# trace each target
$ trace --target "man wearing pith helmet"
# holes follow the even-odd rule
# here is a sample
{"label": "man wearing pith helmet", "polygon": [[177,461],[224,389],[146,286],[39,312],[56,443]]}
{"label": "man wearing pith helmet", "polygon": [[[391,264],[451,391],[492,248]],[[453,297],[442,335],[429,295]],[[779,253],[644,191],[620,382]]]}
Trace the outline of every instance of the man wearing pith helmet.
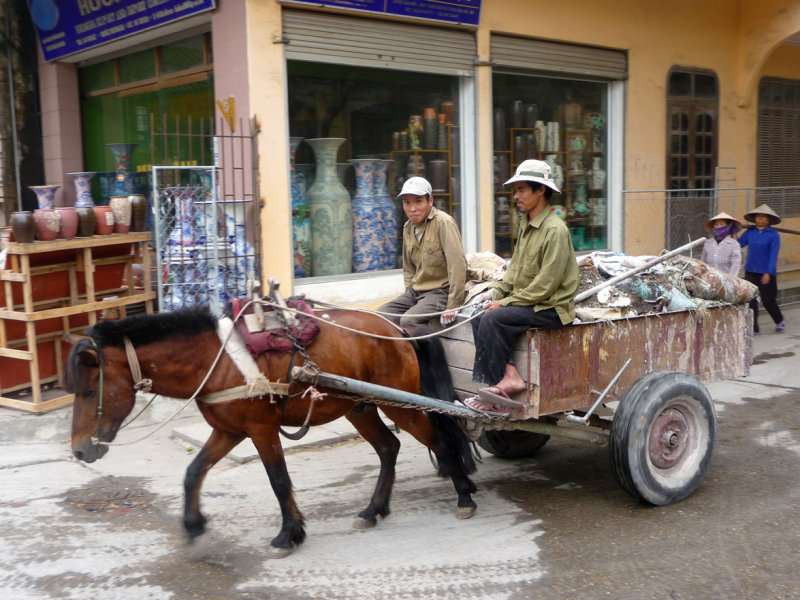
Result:
{"label": "man wearing pith helmet", "polygon": [[531,327],[558,328],[571,324],[575,317],[574,298],[579,286],[579,273],[569,231],[564,221],[551,211],[549,201],[553,193],[559,191],[553,179],[550,166],[545,162],[531,159],[521,163],[512,178],[504,183],[513,185],[515,205],[521,214],[519,230],[510,265],[501,281],[492,283],[482,299],[486,313],[472,322],[476,350],[472,380],[491,384],[479,391],[479,396],[465,401],[472,407],[479,410],[503,413],[503,400],[526,390],[527,385],[511,361],[513,347],[518,337]]}
{"label": "man wearing pith helmet", "polygon": [[400,315],[395,319],[403,328],[425,324],[434,317],[429,314],[460,307],[464,299],[467,267],[462,241],[457,224],[451,216],[435,207],[431,184],[423,177],[411,177],[404,184],[398,197],[402,200],[404,211],[408,219],[403,228],[403,273],[405,293],[380,307],[378,311]]}

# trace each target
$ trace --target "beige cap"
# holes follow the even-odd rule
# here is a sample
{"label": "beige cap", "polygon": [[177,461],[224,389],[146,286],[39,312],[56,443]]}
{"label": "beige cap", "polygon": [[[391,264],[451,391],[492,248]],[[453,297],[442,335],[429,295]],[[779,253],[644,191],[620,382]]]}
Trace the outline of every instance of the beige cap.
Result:
{"label": "beige cap", "polygon": [[734,233],[742,228],[742,223],[738,220],[727,213],[721,212],[716,215],[708,220],[704,225],[704,229],[708,232],[710,232],[712,228],[712,224],[714,221],[722,219],[730,221],[734,227],[733,231]]}
{"label": "beige cap", "polygon": [[744,218],[748,221],[754,223],[755,221],[755,215],[760,214],[766,215],[769,217],[771,226],[778,224],[783,220],[765,203],[764,203],[744,214]]}
{"label": "beige cap", "polygon": [[416,176],[410,178],[404,182],[403,188],[397,197],[399,198],[406,194],[418,196],[432,195],[432,188],[430,183],[423,177]]}

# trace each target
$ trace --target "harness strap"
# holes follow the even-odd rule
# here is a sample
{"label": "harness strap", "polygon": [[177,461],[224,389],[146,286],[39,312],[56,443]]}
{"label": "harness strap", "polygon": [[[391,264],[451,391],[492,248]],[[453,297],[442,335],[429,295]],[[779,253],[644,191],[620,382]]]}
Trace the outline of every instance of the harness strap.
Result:
{"label": "harness strap", "polygon": [[128,337],[124,337],[123,339],[127,358],[133,379],[134,383],[133,389],[147,393],[151,392],[152,388],[152,379],[142,378],[141,368],[133,345]]}
{"label": "harness strap", "polygon": [[197,397],[197,401],[209,404],[217,404],[244,398],[248,398],[259,397],[267,394],[271,396],[275,395],[280,396],[288,395],[289,391],[289,384],[283,383],[268,382],[268,388],[264,390],[253,391],[249,385],[239,386]]}

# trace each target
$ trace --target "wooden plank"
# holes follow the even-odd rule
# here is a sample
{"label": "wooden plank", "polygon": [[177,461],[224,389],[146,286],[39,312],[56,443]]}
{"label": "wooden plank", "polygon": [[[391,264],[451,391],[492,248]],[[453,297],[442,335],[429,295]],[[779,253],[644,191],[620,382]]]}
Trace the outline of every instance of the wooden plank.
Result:
{"label": "wooden plank", "polygon": [[88,237],[74,238],[67,240],[57,240],[45,242],[37,241],[26,244],[10,241],[7,245],[9,255],[25,255],[64,250],[90,248],[140,242],[147,242],[151,240],[151,232],[135,232],[126,234],[97,235]]}
{"label": "wooden plank", "polygon": [[39,413],[70,405],[74,402],[74,394],[66,394],[66,395],[51,399],[37,402],[33,402],[0,396],[0,406],[4,406],[30,412]]}
{"label": "wooden plank", "polygon": [[149,293],[139,293],[132,296],[128,296],[112,299],[103,299],[85,303],[70,307],[63,307],[27,313],[0,309],[0,319],[14,320],[19,321],[31,322],[66,316],[100,311],[107,308],[116,307],[154,299],[155,293],[151,292]]}
{"label": "wooden plank", "polygon": [[23,360],[31,360],[33,356],[33,352],[28,350],[18,350],[10,348],[4,347],[0,349],[0,357]]}

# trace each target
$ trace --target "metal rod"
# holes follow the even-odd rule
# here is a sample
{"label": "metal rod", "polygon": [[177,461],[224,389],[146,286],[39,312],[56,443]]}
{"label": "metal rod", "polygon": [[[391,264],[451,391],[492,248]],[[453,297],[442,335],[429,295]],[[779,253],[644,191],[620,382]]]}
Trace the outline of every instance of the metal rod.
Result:
{"label": "metal rod", "polygon": [[[775,230],[783,233],[787,233],[791,234],[800,235],[800,230],[796,230],[778,227],[772,226]],[[743,224],[744,228],[749,229],[755,228],[757,226],[750,224]]]}
{"label": "metal rod", "polygon": [[615,284],[652,267],[680,253],[705,243],[706,238],[700,238],[685,245],[657,257],[627,272],[607,280],[577,295],[574,300],[575,304],[591,297],[604,288]]}
{"label": "metal rod", "polygon": [[586,414],[582,418],[573,414],[568,414],[566,418],[568,422],[579,423],[587,425],[590,418],[593,413],[611,389],[616,383],[633,360],[629,357],[622,367],[617,373],[600,395]]}
{"label": "metal rod", "polygon": [[366,397],[372,396],[392,401],[400,402],[418,407],[443,410],[450,412],[457,412],[467,417],[474,417],[481,414],[471,409],[453,403],[358,380],[322,372],[318,373],[306,371],[303,367],[293,367],[292,372],[292,377],[308,383],[352,393]]}
{"label": "metal rod", "polygon": [[609,433],[599,429],[582,429],[565,426],[560,426],[533,420],[527,420],[525,421],[519,421],[514,423],[513,429],[554,436],[564,437],[587,442],[601,446],[608,445]]}

